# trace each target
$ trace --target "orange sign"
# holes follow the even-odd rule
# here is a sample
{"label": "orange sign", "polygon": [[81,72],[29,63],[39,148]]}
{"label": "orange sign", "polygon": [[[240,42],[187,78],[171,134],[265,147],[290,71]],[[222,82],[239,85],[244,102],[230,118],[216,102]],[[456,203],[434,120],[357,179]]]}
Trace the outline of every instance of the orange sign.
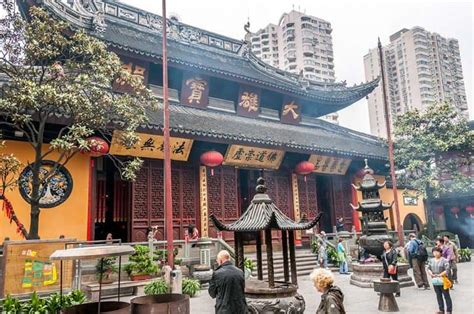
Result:
{"label": "orange sign", "polygon": [[308,160],[315,165],[315,170],[312,172],[327,174],[331,174],[344,175],[347,171],[347,170],[351,163],[352,159],[341,158],[332,156],[328,156],[316,155],[312,154]]}
{"label": "orange sign", "polygon": [[[110,150],[110,154],[115,155],[130,156],[159,159],[164,159],[164,151],[163,136],[159,135],[154,135],[142,133],[138,133],[140,140],[135,146],[129,149],[122,145],[120,140],[121,138],[122,132],[118,131],[114,131]],[[171,158],[172,160],[187,161],[193,144],[193,140],[181,138],[172,137],[170,138]]]}

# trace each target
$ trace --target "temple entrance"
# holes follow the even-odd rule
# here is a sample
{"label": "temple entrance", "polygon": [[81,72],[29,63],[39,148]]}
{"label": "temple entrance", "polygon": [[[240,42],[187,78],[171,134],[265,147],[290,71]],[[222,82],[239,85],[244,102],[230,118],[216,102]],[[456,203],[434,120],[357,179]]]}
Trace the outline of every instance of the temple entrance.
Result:
{"label": "temple entrance", "polygon": [[128,226],[129,214],[131,207],[131,183],[121,179],[117,169],[108,158],[98,158],[95,163],[96,170],[95,199],[93,206],[94,240],[102,240],[106,239],[108,233],[111,233],[114,239],[120,239],[125,242],[129,240]]}
{"label": "temple entrance", "polygon": [[421,229],[422,223],[421,224],[421,219],[415,214],[411,213],[406,216],[403,222],[403,229],[406,230],[414,230],[418,233]]}

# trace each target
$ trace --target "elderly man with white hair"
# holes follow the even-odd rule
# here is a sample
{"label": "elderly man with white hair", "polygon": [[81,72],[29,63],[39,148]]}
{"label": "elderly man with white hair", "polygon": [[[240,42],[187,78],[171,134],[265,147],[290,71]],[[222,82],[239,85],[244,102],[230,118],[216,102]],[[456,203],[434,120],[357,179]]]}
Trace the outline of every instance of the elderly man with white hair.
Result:
{"label": "elderly man with white hair", "polygon": [[208,291],[212,298],[216,298],[215,313],[218,314],[243,314],[248,312],[245,297],[245,282],[244,273],[238,268],[233,265],[230,260],[230,255],[228,251],[224,250],[218,253],[216,261],[218,265],[217,269],[214,272],[211,280]]}

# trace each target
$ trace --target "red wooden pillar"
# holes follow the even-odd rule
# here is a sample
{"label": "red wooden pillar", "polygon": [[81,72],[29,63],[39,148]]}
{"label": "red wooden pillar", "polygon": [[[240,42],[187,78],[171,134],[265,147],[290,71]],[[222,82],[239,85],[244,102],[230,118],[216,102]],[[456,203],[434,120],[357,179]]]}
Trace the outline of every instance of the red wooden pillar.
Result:
{"label": "red wooden pillar", "polygon": [[[353,217],[353,224],[357,232],[360,232],[361,228],[360,224],[359,215],[357,211],[355,210],[354,209],[352,213]],[[358,198],[357,191],[354,187],[355,186],[351,186],[352,205],[356,206],[358,202]],[[355,178],[353,178],[353,182],[355,182]]]}

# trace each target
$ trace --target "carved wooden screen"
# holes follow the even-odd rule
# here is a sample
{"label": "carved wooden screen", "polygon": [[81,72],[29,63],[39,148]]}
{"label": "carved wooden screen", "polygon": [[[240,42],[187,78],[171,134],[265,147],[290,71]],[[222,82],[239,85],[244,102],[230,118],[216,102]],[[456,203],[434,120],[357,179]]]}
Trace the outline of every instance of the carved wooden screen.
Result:
{"label": "carved wooden screen", "polygon": [[294,219],[293,203],[291,181],[291,176],[285,173],[271,172],[265,172],[264,176],[267,188],[267,192],[279,209],[286,215],[292,219]]}
{"label": "carved wooden screen", "polygon": [[[212,213],[223,222],[227,224],[236,221],[240,216],[238,186],[238,173],[236,168],[222,166],[224,167],[219,167],[214,170],[214,176],[208,174],[207,181],[209,214]],[[217,230],[210,221],[209,230],[209,237],[217,237]],[[225,240],[233,241],[233,233],[224,232],[223,236]]]}
{"label": "carved wooden screen", "polygon": [[[138,174],[133,186],[131,230],[131,241],[146,241],[147,237],[146,233],[148,226],[158,226],[158,231],[155,237],[160,240],[164,239],[165,235],[164,205],[163,168],[161,161],[147,161]],[[197,170],[191,166],[187,165],[174,163],[172,171],[172,192],[173,214],[173,230],[175,239],[184,239],[184,229],[190,224],[198,225],[199,209],[199,204]]]}
{"label": "carved wooden screen", "polygon": [[[335,218],[340,217],[344,218],[345,228],[348,232],[352,226],[353,222],[352,209],[350,205],[352,199],[351,184],[350,180],[348,176],[332,176],[332,199],[333,209],[335,214]],[[335,219],[332,224],[335,225]]]}

